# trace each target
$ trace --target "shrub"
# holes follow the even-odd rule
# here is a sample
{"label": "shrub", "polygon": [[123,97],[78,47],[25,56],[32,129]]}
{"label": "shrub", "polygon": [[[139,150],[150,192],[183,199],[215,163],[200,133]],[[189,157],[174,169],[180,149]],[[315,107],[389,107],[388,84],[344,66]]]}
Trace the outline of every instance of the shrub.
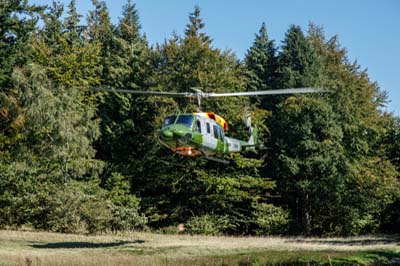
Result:
{"label": "shrub", "polygon": [[283,234],[287,231],[288,225],[288,212],[279,207],[273,205],[265,203],[259,204],[254,204],[255,211],[253,213],[257,227],[255,231],[257,235]]}
{"label": "shrub", "polygon": [[232,225],[228,216],[224,215],[206,214],[202,216],[196,216],[189,219],[185,225],[186,227],[186,231],[191,234],[195,234],[216,235],[220,235],[224,233],[228,229],[234,227],[234,225]]}
{"label": "shrub", "polygon": [[142,228],[147,222],[147,218],[143,214],[139,214],[139,206],[140,200],[133,195],[126,195],[124,202],[120,202],[117,204],[114,203],[112,206],[112,228],[114,231],[123,230],[133,230],[137,228]]}

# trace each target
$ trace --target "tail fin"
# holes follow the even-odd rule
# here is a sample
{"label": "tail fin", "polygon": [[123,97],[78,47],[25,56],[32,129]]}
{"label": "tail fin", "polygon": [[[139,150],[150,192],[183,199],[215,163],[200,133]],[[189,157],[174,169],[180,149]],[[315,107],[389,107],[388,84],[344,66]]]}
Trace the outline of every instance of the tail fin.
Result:
{"label": "tail fin", "polygon": [[252,146],[256,146],[258,143],[258,130],[256,126],[254,127],[250,127],[250,133],[251,135],[248,141],[248,144]]}
{"label": "tail fin", "polygon": [[257,127],[250,127],[250,134],[251,134],[249,139],[248,142],[244,142],[244,140],[241,144],[243,148],[244,146],[245,150],[255,150],[258,145],[258,131]]}

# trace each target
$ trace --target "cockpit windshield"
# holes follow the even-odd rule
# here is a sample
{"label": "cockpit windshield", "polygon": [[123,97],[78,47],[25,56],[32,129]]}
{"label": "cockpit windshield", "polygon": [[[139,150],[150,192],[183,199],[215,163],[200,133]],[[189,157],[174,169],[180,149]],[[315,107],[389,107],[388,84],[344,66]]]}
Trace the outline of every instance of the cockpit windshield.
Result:
{"label": "cockpit windshield", "polygon": [[163,127],[169,126],[170,125],[174,123],[176,119],[176,117],[174,114],[173,116],[169,116],[165,118]]}
{"label": "cockpit windshield", "polygon": [[194,116],[192,115],[180,115],[177,117],[176,115],[172,115],[167,117],[166,117],[164,121],[163,127],[166,127],[172,124],[181,124],[190,128],[192,127],[194,119]]}
{"label": "cockpit windshield", "polygon": [[181,124],[186,126],[190,128],[192,127],[194,119],[194,116],[192,115],[180,115],[176,121],[176,124]]}

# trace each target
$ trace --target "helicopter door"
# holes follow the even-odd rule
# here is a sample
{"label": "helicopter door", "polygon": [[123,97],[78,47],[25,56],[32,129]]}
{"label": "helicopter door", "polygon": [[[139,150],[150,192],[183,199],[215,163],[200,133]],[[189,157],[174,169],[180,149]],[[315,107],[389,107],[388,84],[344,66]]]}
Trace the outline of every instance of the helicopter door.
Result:
{"label": "helicopter door", "polygon": [[204,136],[205,136],[205,140],[204,145],[207,149],[215,151],[217,146],[217,138],[214,137],[213,126],[209,121],[205,121],[205,125],[206,125],[205,129],[206,129]]}

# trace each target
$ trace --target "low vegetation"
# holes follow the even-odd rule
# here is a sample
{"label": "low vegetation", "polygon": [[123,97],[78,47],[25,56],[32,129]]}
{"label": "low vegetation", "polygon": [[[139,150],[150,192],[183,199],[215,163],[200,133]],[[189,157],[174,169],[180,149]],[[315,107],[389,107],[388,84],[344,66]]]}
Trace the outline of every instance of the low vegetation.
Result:
{"label": "low vegetation", "polygon": [[247,237],[225,237],[178,235],[164,235],[138,232],[121,234],[90,236],[54,233],[13,231],[4,230],[0,232],[0,265],[5,266],[30,265],[34,266],[47,265],[94,265],[98,266],[109,265],[194,265],[236,265],[240,266],[271,265],[378,265],[386,265],[400,263],[400,253],[399,238],[393,237],[363,237],[341,238],[313,238]]}

